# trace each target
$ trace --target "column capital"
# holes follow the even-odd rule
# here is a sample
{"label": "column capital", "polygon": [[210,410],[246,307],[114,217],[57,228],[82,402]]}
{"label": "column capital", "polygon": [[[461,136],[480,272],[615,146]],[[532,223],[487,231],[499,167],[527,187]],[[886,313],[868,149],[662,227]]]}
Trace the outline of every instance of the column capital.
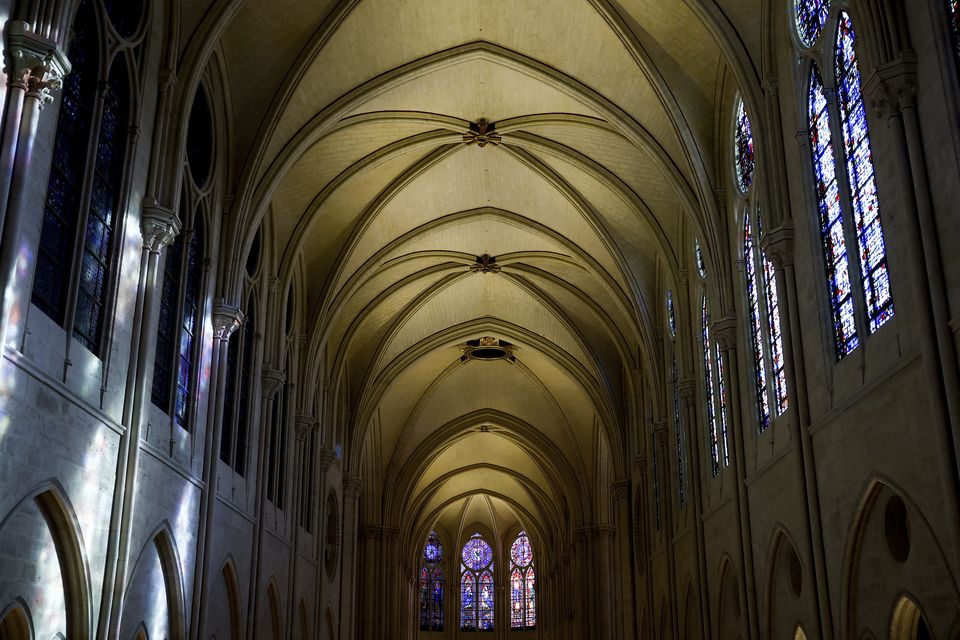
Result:
{"label": "column capital", "polygon": [[725,351],[736,348],[737,338],[737,321],[735,316],[729,315],[715,322],[713,326],[713,331],[719,347]]}
{"label": "column capital", "polygon": [[610,495],[615,500],[626,499],[629,495],[631,484],[629,479],[612,481],[610,484]]}
{"label": "column capital", "polygon": [[645,467],[646,461],[646,456],[643,454],[637,454],[632,459],[634,469],[638,470],[642,473]]}
{"label": "column capital", "polygon": [[61,88],[63,79],[72,67],[66,54],[55,42],[32,31],[27,22],[13,21],[8,24],[6,55],[6,71],[11,85],[20,84],[26,88],[30,94],[39,99],[41,108],[53,101],[53,93]]}
{"label": "column capital", "polygon": [[346,476],[343,481],[343,492],[346,497],[355,498],[359,497],[363,487],[363,482],[362,478],[355,476]]}
{"label": "column capital", "polygon": [[864,83],[864,93],[872,110],[880,117],[892,117],[899,114],[903,110],[914,106],[918,87],[916,58],[912,51],[902,52],[900,57],[879,67]]}
{"label": "column capital", "polygon": [[278,370],[265,368],[262,372],[261,376],[262,384],[262,391],[265,397],[272,398],[280,389],[286,380],[285,372]]}
{"label": "column capital", "polygon": [[214,304],[212,316],[212,321],[214,332],[214,337],[223,340],[229,340],[230,336],[242,325],[244,319],[244,315],[240,309],[235,306],[227,304],[222,298]]}
{"label": "column capital", "polygon": [[144,247],[153,253],[158,253],[166,246],[171,245],[181,230],[181,222],[175,213],[171,209],[161,206],[153,200],[144,204],[141,211],[141,230]]}
{"label": "column capital", "polygon": [[335,459],[335,454],[332,449],[322,448],[317,451],[317,462],[321,472],[325,472],[333,463]]}
{"label": "column capital", "polygon": [[695,402],[697,383],[695,379],[691,377],[689,377],[680,381],[679,386],[681,401],[686,405],[691,405]]}
{"label": "column capital", "polygon": [[791,221],[785,220],[778,226],[765,232],[761,240],[761,246],[764,252],[778,268],[785,268],[794,264],[794,229]]}
{"label": "column capital", "polygon": [[319,422],[312,416],[306,415],[296,416],[295,424],[296,428],[296,437],[298,441],[304,441],[309,433],[317,428]]}

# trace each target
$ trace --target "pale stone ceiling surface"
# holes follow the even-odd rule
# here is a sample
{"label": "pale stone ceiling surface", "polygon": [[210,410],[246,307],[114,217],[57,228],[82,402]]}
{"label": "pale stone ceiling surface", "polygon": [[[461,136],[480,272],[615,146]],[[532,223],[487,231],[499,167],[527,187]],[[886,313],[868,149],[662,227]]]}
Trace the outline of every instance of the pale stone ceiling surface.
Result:
{"label": "pale stone ceiling surface", "polygon": [[[408,540],[420,541],[431,526],[453,535],[478,523],[499,534],[519,524],[538,537],[559,535],[564,526],[607,516],[601,489],[625,473],[625,431],[644,362],[656,360],[660,291],[677,270],[685,218],[711,198],[717,103],[726,69],[719,39],[732,23],[740,34],[761,33],[761,0],[456,0],[219,0],[184,0],[179,12],[182,49],[199,33],[221,29],[220,48],[232,113],[229,146],[241,219],[264,221],[283,284],[296,277],[302,293],[311,375],[336,387],[333,397],[346,398],[345,466],[365,479],[364,519],[402,528]],[[516,361],[461,361],[461,346],[486,335],[515,344]],[[501,144],[465,145],[463,136],[482,117],[493,123]],[[483,253],[497,257],[500,273],[473,273],[469,268]],[[741,43],[747,59],[758,57],[760,41]]]}

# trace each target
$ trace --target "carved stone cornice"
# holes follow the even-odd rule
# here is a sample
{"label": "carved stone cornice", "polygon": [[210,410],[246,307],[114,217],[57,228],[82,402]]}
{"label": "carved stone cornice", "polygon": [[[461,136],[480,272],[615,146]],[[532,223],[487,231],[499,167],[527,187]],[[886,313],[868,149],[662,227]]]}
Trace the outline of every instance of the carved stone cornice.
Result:
{"label": "carved stone cornice", "polygon": [[296,435],[297,440],[301,442],[305,440],[310,431],[315,430],[318,426],[318,420],[312,416],[304,415],[296,417],[295,423]]}
{"label": "carved stone cornice", "polygon": [[265,398],[273,398],[286,381],[286,376],[283,371],[274,369],[263,369],[261,376],[261,388]]}
{"label": "carved stone cornice", "polygon": [[181,229],[181,222],[175,213],[170,209],[161,206],[154,202],[142,206],[141,217],[141,230],[143,241],[143,246],[152,253],[159,253],[163,247],[172,244]]}
{"label": "carved stone cornice", "polygon": [[736,317],[731,315],[717,321],[713,325],[713,332],[719,347],[724,351],[736,348],[737,340],[737,322]]}
{"label": "carved stone cornice", "polygon": [[6,71],[9,85],[19,85],[25,88],[29,95],[39,99],[40,107],[53,102],[53,93],[61,88],[63,79],[72,67],[66,55],[59,47],[56,42],[33,32],[26,22],[13,21],[8,24],[7,45],[5,53],[6,61]]}
{"label": "carved stone cornice", "polygon": [[244,319],[244,315],[240,309],[221,300],[215,303],[212,314],[212,320],[214,335],[214,339],[229,340],[230,336],[242,325]]}
{"label": "carved stone cornice", "polygon": [[794,232],[792,222],[788,220],[783,222],[778,226],[766,232],[761,241],[761,247],[769,259],[773,262],[775,267],[782,268],[793,266],[795,253],[794,244]]}
{"label": "carved stone cornice", "polygon": [[918,87],[917,80],[917,66],[915,55],[912,51],[904,51],[900,58],[880,66],[864,83],[864,93],[871,108],[878,117],[890,117],[895,116],[905,109],[912,108],[915,104]]}

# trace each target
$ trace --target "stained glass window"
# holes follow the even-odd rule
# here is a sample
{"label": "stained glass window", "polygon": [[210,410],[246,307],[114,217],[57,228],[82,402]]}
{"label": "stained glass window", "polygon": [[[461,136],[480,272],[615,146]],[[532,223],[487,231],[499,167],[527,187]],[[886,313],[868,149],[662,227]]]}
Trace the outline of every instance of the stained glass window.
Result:
{"label": "stained glass window", "polygon": [[184,274],[184,288],[177,363],[177,379],[173,412],[174,422],[182,428],[189,428],[188,422],[191,396],[196,386],[196,373],[195,362],[199,355],[195,350],[195,343],[199,338],[202,331],[201,315],[202,303],[201,291],[204,238],[202,215],[198,212],[195,217],[194,226],[190,239]]}
{"label": "stained glass window", "polygon": [[652,445],[652,467],[654,502],[655,527],[659,531],[662,525],[662,506],[660,480],[658,446],[656,433],[654,432],[651,439]]}
{"label": "stained glass window", "polygon": [[697,271],[701,278],[706,277],[706,268],[699,240],[695,240],[694,251],[695,264]]}
{"label": "stained glass window", "polygon": [[958,62],[960,62],[960,0],[946,0],[949,14],[949,23],[954,51]]}
{"label": "stained glass window", "polygon": [[667,322],[671,337],[675,337],[676,333],[676,317],[672,292],[668,290],[666,299],[667,309]]}
{"label": "stained glass window", "polygon": [[735,164],[737,182],[741,191],[745,193],[749,191],[753,183],[755,167],[754,144],[751,122],[747,113],[744,101],[739,99],[736,115],[736,129],[734,138]]}
{"label": "stained glass window", "polygon": [[247,438],[249,427],[253,349],[255,340],[254,327],[256,308],[251,294],[246,310],[242,330],[232,336],[229,343],[225,377],[226,381],[223,408],[223,421],[220,456],[221,460],[231,466],[241,476],[245,475]]}
{"label": "stained glass window", "polygon": [[727,390],[725,382],[725,372],[724,359],[722,351],[718,344],[716,354],[717,376],[718,398],[718,413],[720,428],[720,450],[723,466],[728,466],[730,462],[729,457],[729,453],[727,423]]}
{"label": "stained glass window", "polygon": [[32,300],[35,305],[58,324],[63,324],[68,299],[69,279],[66,274],[71,274],[75,241],[81,206],[81,194],[85,178],[87,153],[97,89],[99,68],[98,43],[96,20],[89,0],[80,4],[72,29],[68,55],[72,68],[63,83],[41,234],[36,261]]}
{"label": "stained glass window", "polygon": [[711,451],[712,473],[715,478],[720,470],[720,448],[715,399],[713,373],[713,361],[709,325],[710,319],[707,298],[703,296],[702,301],[701,316],[702,320],[701,333],[703,352],[706,420]]}
{"label": "stained glass window", "polygon": [[443,631],[444,625],[444,611],[443,607],[444,593],[443,556],[443,547],[435,531],[431,531],[427,539],[421,561],[420,576],[420,631]]}
{"label": "stained glass window", "polygon": [[460,629],[467,631],[489,631],[494,629],[494,603],[493,554],[492,549],[478,532],[468,540],[463,547],[461,555],[461,590]]}
{"label": "stained glass window", "polygon": [[808,99],[809,135],[815,181],[821,239],[830,296],[834,338],[838,358],[844,357],[859,345],[849,269],[849,261],[844,234],[842,213],[828,106],[819,69],[813,64],[810,77]]}
{"label": "stained glass window", "polygon": [[860,258],[861,272],[869,331],[873,333],[894,315],[886,255],[869,133],[861,87],[861,79],[854,45],[855,33],[851,19],[846,12],[840,12],[835,55],[835,76],[842,129],[848,181]]}
{"label": "stained glass window", "polygon": [[[151,397],[153,403],[165,412],[169,411],[171,394],[174,351],[178,323],[177,318],[181,281],[184,234],[178,234],[171,245],[165,250],[164,265],[159,305],[159,313]],[[181,212],[186,207],[181,204]]]}
{"label": "stained glass window", "polygon": [[678,499],[680,508],[684,508],[686,504],[685,465],[685,451],[680,401],[679,376],[676,355],[674,355],[671,369],[673,404],[673,417],[675,436]]}
{"label": "stained glass window", "polygon": [[795,0],[796,26],[799,38],[805,46],[810,47],[814,45],[821,34],[830,10],[830,0]]}
{"label": "stained glass window", "polygon": [[771,376],[773,383],[777,415],[782,415],[788,407],[786,375],[781,324],[780,311],[774,265],[766,256],[765,252],[761,250],[760,254],[763,265],[763,277],[766,296],[766,303],[768,334],[768,341],[771,358]]}
{"label": "stained glass window", "polygon": [[750,216],[746,215],[744,229],[744,260],[746,279],[747,303],[751,341],[758,423],[761,432],[770,426],[771,416],[768,388],[761,315],[759,284],[757,270],[757,259],[751,226]]}
{"label": "stained glass window", "polygon": [[511,547],[510,597],[511,629],[534,629],[536,625],[535,572],[533,553],[529,538],[525,532],[521,531]]}
{"label": "stained glass window", "polygon": [[235,471],[245,477],[247,446],[254,394],[251,393],[254,383],[254,366],[255,330],[256,306],[252,294],[246,309],[242,337],[243,343],[241,364],[239,370],[238,410],[236,434],[236,446],[233,464]]}

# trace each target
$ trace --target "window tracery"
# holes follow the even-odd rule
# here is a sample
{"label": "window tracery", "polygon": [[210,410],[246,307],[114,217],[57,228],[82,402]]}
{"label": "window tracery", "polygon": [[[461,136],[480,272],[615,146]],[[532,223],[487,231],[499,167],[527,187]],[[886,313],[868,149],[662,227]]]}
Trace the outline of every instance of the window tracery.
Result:
{"label": "window tracery", "polygon": [[464,544],[461,554],[461,583],[460,628],[465,631],[490,631],[494,629],[494,618],[495,604],[494,599],[493,550],[480,534],[476,533]]}
{"label": "window tracery", "polygon": [[419,581],[420,589],[420,631],[444,631],[444,587],[443,562],[443,547],[435,531],[431,531],[425,544],[421,560]]}
{"label": "window tracery", "polygon": [[[106,329],[112,312],[120,234],[126,202],[123,186],[126,175],[131,96],[134,74],[127,64],[127,52],[139,45],[122,37],[107,51],[102,50],[98,24],[109,25],[112,13],[97,19],[102,7],[88,0],[78,8],[71,30],[68,49],[72,72],[65,77],[59,111],[31,297],[33,304],[97,357],[105,352]],[[105,59],[114,60],[106,70],[100,62]]]}
{"label": "window tracery", "polygon": [[534,556],[529,539],[525,531],[521,531],[513,543],[510,550],[510,597],[511,629],[535,629],[537,612],[536,603],[536,580]]}

